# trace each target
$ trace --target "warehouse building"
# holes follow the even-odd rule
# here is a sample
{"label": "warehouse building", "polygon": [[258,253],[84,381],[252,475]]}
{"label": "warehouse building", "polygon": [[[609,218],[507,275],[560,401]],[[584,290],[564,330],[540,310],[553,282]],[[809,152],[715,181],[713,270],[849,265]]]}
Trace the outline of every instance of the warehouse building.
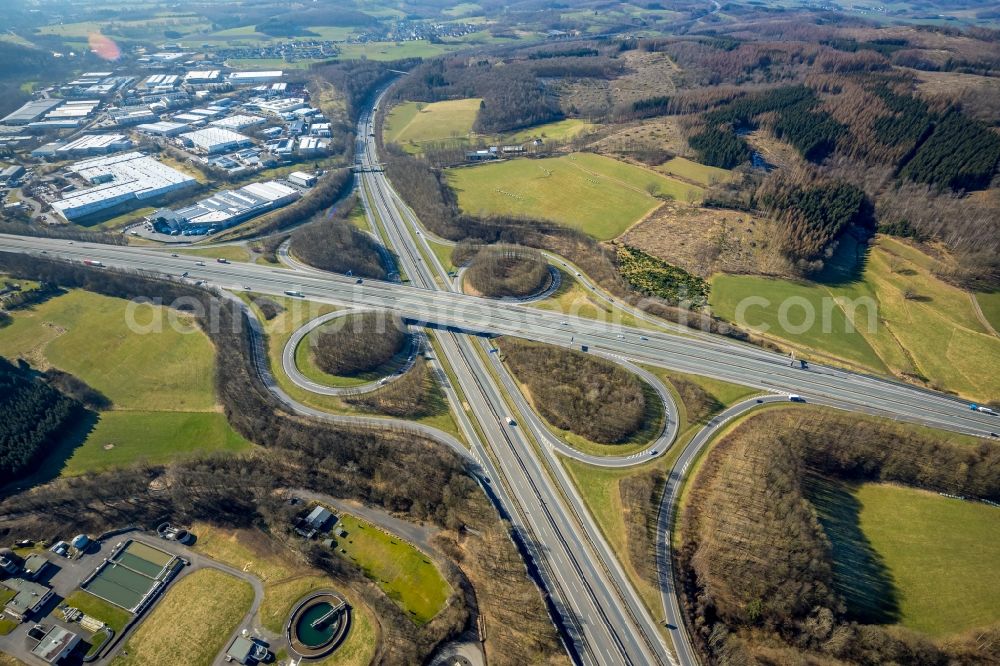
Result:
{"label": "warehouse building", "polygon": [[149,135],[171,137],[176,136],[190,129],[189,125],[182,123],[163,121],[143,124],[137,126],[136,129],[141,132]]}
{"label": "warehouse building", "polygon": [[233,72],[228,75],[228,81],[235,85],[240,85],[270,83],[274,82],[278,79],[282,78],[283,72],[279,70],[271,71],[255,71]]}
{"label": "warehouse building", "polygon": [[64,145],[56,150],[57,157],[71,157],[95,155],[104,155],[130,149],[135,144],[123,134],[108,134],[106,135],[84,135],[73,141]]}
{"label": "warehouse building", "polygon": [[170,89],[176,86],[180,78],[178,75],[157,74],[149,77],[143,82],[142,86],[147,89]]}
{"label": "warehouse building", "polygon": [[296,185],[303,187],[313,187],[317,181],[317,177],[314,175],[299,171],[295,171],[287,176],[288,181]]}
{"label": "warehouse building", "polygon": [[221,70],[193,70],[186,73],[183,80],[185,84],[198,85],[214,83],[218,83],[222,81]]}
{"label": "warehouse building", "polygon": [[24,167],[20,165],[12,165],[5,168],[0,173],[0,181],[9,186],[15,185],[24,174],[25,170]]}
{"label": "warehouse building", "polygon": [[239,114],[209,122],[209,125],[231,130],[240,130],[248,127],[252,127],[265,123],[265,119],[259,116]]}
{"label": "warehouse building", "polygon": [[207,154],[222,153],[253,145],[253,141],[249,137],[227,129],[212,127],[182,134],[178,137],[184,145]]}
{"label": "warehouse building", "polygon": [[18,109],[4,117],[0,122],[5,125],[27,125],[32,122],[36,121],[55,108],[62,104],[63,100],[59,99],[42,99],[27,102]]}
{"label": "warehouse building", "polygon": [[265,100],[253,100],[245,106],[255,108],[268,115],[273,116],[282,116],[308,106],[303,98],[294,97],[296,98],[281,98]]}
{"label": "warehouse building", "polygon": [[234,225],[268,211],[288,204],[299,198],[300,193],[295,189],[275,181],[252,183],[241,188],[217,193],[190,206],[174,211],[168,209],[160,210],[147,218],[157,230],[167,233],[180,233],[186,235],[195,235],[217,231]]}
{"label": "warehouse building", "polygon": [[23,622],[39,611],[53,596],[52,590],[47,586],[21,578],[11,578],[0,582],[2,586],[13,592],[13,596],[9,599],[4,608],[5,613],[19,622]]}
{"label": "warehouse building", "polygon": [[61,200],[52,203],[53,209],[69,222],[130,202],[141,202],[164,194],[195,185],[197,181],[192,177],[165,165],[150,157],[138,152],[131,152],[109,157],[96,158],[79,162],[69,169],[95,186],[67,193]]}

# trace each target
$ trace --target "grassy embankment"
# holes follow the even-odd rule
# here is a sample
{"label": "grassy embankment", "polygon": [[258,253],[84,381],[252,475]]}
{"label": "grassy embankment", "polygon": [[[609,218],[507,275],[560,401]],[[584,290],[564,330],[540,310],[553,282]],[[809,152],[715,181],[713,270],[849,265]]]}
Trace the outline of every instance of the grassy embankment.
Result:
{"label": "grassy embankment", "polygon": [[733,174],[731,170],[701,164],[682,157],[675,157],[656,167],[657,170],[669,175],[693,182],[704,187],[732,180]]}
{"label": "grassy embankment", "polygon": [[[749,297],[764,297],[770,301],[770,306],[751,305],[744,314],[750,325],[769,325],[767,336],[818,360],[840,360],[862,369],[901,376],[908,375],[924,379],[930,386],[982,400],[1000,398],[1000,338],[988,331],[976,314],[969,294],[933,276],[935,260],[902,242],[881,236],[871,251],[859,280],[845,284],[831,285],[750,276],[718,275],[713,279],[710,302],[716,315],[733,320],[739,304]],[[801,332],[788,332],[779,325],[779,310],[788,299],[810,303],[815,313],[815,323]],[[797,305],[788,309],[788,319],[793,326],[805,323],[803,308]],[[984,297],[986,319],[997,318],[997,299],[990,295]],[[867,297],[876,308],[860,306],[850,316],[850,303]],[[829,326],[824,330],[824,311]],[[874,325],[869,329],[869,311]]]}
{"label": "grassy embankment", "polygon": [[343,537],[336,537],[334,545],[339,555],[352,561],[412,618],[416,624],[423,624],[431,620],[444,606],[451,592],[450,587],[432,561],[422,552],[402,539],[350,514],[342,514],[334,529],[343,529],[347,535]]}
{"label": "grassy embankment", "polygon": [[[40,474],[48,479],[58,474],[74,475],[142,461],[158,464],[206,451],[242,451],[251,446],[230,428],[218,405],[214,391],[215,351],[206,335],[195,326],[189,315],[150,305],[132,306],[129,302],[84,291],[73,291],[26,310],[15,312],[13,324],[0,330],[0,354],[12,359],[24,357],[36,368],[55,367],[75,375],[113,401],[113,409],[101,413],[81,445],[69,441],[44,462]],[[134,323],[152,331],[129,330],[130,313]]]}
{"label": "grassy embankment", "polygon": [[691,201],[700,199],[702,188],[662,175],[655,171],[592,153],[575,153],[558,157],[533,160],[512,160],[447,170],[447,179],[458,195],[460,206],[465,212],[478,215],[504,214],[550,220],[578,229],[600,240],[615,238],[661,204],[658,195]]}

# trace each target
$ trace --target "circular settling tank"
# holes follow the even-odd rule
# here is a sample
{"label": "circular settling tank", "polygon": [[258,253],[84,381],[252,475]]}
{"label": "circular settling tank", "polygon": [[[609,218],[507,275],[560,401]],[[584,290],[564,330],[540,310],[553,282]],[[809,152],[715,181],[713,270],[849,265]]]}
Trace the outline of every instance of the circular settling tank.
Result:
{"label": "circular settling tank", "polygon": [[330,611],[334,608],[331,604],[324,601],[305,609],[297,621],[295,629],[296,638],[305,646],[311,648],[316,648],[324,646],[333,638],[340,623],[340,614],[335,614],[331,616]]}
{"label": "circular settling tank", "polygon": [[335,592],[323,590],[315,593],[301,600],[293,611],[286,626],[286,634],[291,652],[304,659],[317,659],[330,653],[342,643],[349,629],[350,623],[350,608],[343,597]]}

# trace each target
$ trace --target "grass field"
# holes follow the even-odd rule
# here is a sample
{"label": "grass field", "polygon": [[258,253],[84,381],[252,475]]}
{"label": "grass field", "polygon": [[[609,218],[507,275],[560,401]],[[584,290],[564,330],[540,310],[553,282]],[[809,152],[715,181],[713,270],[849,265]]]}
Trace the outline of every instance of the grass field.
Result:
{"label": "grass field", "polygon": [[251,252],[243,245],[225,245],[212,248],[201,248],[181,249],[177,251],[178,254],[189,255],[216,260],[219,258],[224,258],[230,261],[241,262],[251,262]]}
{"label": "grass field", "polygon": [[64,601],[67,605],[78,609],[88,615],[102,621],[117,633],[119,633],[132,616],[129,612],[83,590],[77,590],[69,595]]}
{"label": "grass field", "polygon": [[342,514],[335,528],[346,530],[346,536],[334,539],[338,554],[355,563],[418,624],[423,624],[431,620],[443,607],[450,593],[450,587],[431,560],[422,552],[406,542],[372,525],[349,514]]}
{"label": "grass field", "polygon": [[[872,249],[860,280],[837,286],[747,276],[717,275],[713,280],[710,301],[715,314],[734,321],[739,304],[749,297],[765,297],[770,305],[753,305],[744,312],[747,325],[767,324],[770,328],[766,335],[795,346],[806,355],[825,360],[836,358],[875,372],[924,377],[930,385],[974,399],[995,399],[1000,396],[1000,338],[988,332],[976,315],[969,294],[936,278],[932,273],[933,259],[898,241],[882,237]],[[779,319],[782,302],[790,304],[787,320],[794,326],[805,324],[805,313],[800,304],[809,303],[815,314],[815,324],[803,330],[782,328]],[[854,330],[844,329],[849,317],[844,306],[864,298],[874,307],[860,306],[853,313]],[[869,331],[869,312],[876,314]],[[989,298],[987,309],[993,312]],[[824,320],[830,324],[824,332]]]}
{"label": "grass field", "polygon": [[201,569],[186,576],[174,584],[127,642],[123,651],[113,662],[115,666],[177,664],[179,650],[183,650],[183,663],[195,665],[207,665],[212,663],[250,607],[253,600],[253,589],[249,583],[214,569]]}
{"label": "grass field", "polygon": [[658,171],[690,181],[705,187],[718,183],[725,182],[732,178],[732,171],[725,169],[705,165],[680,157],[675,157],[656,167]]}
{"label": "grass field", "polygon": [[[213,410],[216,403],[213,386],[214,350],[208,338],[194,325],[189,316],[152,305],[130,306],[130,302],[77,289],[30,309],[16,312],[13,323],[0,331],[0,354],[10,358],[25,357],[36,367],[53,366],[75,375],[103,393],[120,409],[183,411]],[[169,321],[173,318],[179,327],[175,331]],[[130,329],[130,319],[135,325],[135,331]]]}
{"label": "grass field", "polygon": [[[208,451],[240,452],[251,445],[232,430],[217,405],[214,389],[215,351],[207,336],[193,325],[189,317],[158,306],[142,305],[132,311],[130,302],[77,289],[15,314],[13,324],[0,330],[0,354],[10,358],[26,357],[37,368],[55,367],[75,375],[113,400],[113,408],[100,414],[92,429],[64,442],[41,467],[39,479],[98,471],[143,460],[157,464]],[[130,316],[140,328],[133,331],[129,325]],[[171,317],[179,324],[176,331],[170,324]],[[162,323],[159,331],[151,323]]]}
{"label": "grass field", "polygon": [[974,295],[983,313],[987,320],[995,330],[1000,331],[1000,291],[992,292],[980,292]]}
{"label": "grass field", "polygon": [[702,193],[701,189],[650,170],[591,153],[577,153],[556,158],[511,160],[476,166],[450,169],[446,172],[449,183],[457,192],[461,209],[472,214],[509,214],[549,220],[581,230],[600,240],[613,239],[659,205],[661,201],[648,192],[686,200],[697,199]]}
{"label": "grass field", "polygon": [[461,48],[463,44],[434,44],[427,40],[415,40],[402,42],[378,42],[350,43],[342,45],[338,59],[365,59],[383,61],[417,57],[422,58],[429,58]]}
{"label": "grass field", "polygon": [[567,141],[583,133],[595,129],[597,125],[581,119],[566,119],[534,126],[509,134],[502,135],[503,144],[522,143],[537,138],[547,139],[557,141]]}
{"label": "grass field", "polygon": [[83,444],[74,450],[62,471],[62,475],[67,476],[100,471],[141,461],[151,464],[163,464],[185,457],[211,452],[224,452],[238,453],[246,450],[252,445],[230,428],[224,414],[216,412],[171,412],[111,411],[101,415],[95,427]]}
{"label": "grass field", "polygon": [[[885,604],[886,597],[895,596],[899,623],[909,628],[939,637],[1000,621],[1000,587],[983,583],[1000,577],[1000,511],[987,505],[948,498],[926,491],[884,484],[866,484],[851,488],[841,484],[837,503],[824,502],[819,505],[820,516],[834,547],[838,583],[846,589],[849,606],[874,602]],[[859,551],[867,551],[877,566],[883,566],[891,592],[873,600],[851,582],[863,565],[858,565]],[[857,613],[882,613],[886,609],[855,609]],[[828,513],[832,503],[835,515]]]}
{"label": "grass field", "polygon": [[471,132],[481,103],[479,97],[430,103],[407,102],[395,106],[386,117],[384,132],[386,141],[400,144],[409,149],[419,150],[419,145],[426,142],[437,142],[455,139],[466,139]]}

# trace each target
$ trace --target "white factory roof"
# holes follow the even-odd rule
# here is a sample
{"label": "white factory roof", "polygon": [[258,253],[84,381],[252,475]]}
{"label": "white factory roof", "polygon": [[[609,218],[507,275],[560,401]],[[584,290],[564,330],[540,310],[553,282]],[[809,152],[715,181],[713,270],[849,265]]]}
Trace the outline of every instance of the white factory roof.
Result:
{"label": "white factory roof", "polygon": [[172,117],[176,120],[187,122],[194,122],[204,120],[204,117],[195,114],[187,113],[181,113]]}
{"label": "white factory roof", "polygon": [[284,72],[280,70],[268,70],[266,71],[251,71],[233,72],[229,74],[229,79],[236,81],[244,80],[247,81],[261,81],[267,79],[281,78]]}
{"label": "white factory roof", "polygon": [[166,121],[157,121],[159,122],[138,125],[136,129],[147,133],[156,134],[167,134],[179,131],[188,127],[186,124]]}
{"label": "white factory roof", "polygon": [[196,182],[194,178],[161,163],[155,159],[138,152],[134,151],[113,156],[90,159],[75,163],[70,169],[88,181],[102,183],[93,187],[74,191],[65,195],[62,200],[53,202],[52,206],[68,218],[83,216],[133,198],[140,199],[149,198]]}
{"label": "white factory roof", "polygon": [[220,70],[193,70],[186,73],[184,77],[184,82],[204,82],[217,80],[221,78],[221,74]]}
{"label": "white factory roof", "polygon": [[247,106],[253,106],[263,111],[277,115],[294,111],[298,109],[306,107],[307,105],[304,99],[296,97],[297,98],[282,98],[270,100],[257,100]]}
{"label": "white factory roof", "polygon": [[4,117],[0,122],[8,124],[26,124],[39,118],[47,112],[60,105],[63,100],[57,99],[41,99],[27,102],[18,109]]}
{"label": "white factory roof", "polygon": [[209,150],[216,146],[239,143],[248,143],[252,141],[249,138],[239,133],[226,129],[214,127],[210,127],[186,133],[180,135],[181,138],[189,141],[197,147]]}
{"label": "white factory roof", "polygon": [[217,127],[236,130],[264,123],[265,119],[259,116],[238,114],[217,120],[212,121],[208,124]]}
{"label": "white factory roof", "polygon": [[148,88],[166,86],[174,86],[180,78],[179,75],[158,74],[149,76],[145,81],[144,84]]}
{"label": "white factory roof", "polygon": [[58,152],[70,152],[105,149],[114,145],[131,143],[129,139],[123,134],[108,134],[104,135],[84,135],[60,148]]}

